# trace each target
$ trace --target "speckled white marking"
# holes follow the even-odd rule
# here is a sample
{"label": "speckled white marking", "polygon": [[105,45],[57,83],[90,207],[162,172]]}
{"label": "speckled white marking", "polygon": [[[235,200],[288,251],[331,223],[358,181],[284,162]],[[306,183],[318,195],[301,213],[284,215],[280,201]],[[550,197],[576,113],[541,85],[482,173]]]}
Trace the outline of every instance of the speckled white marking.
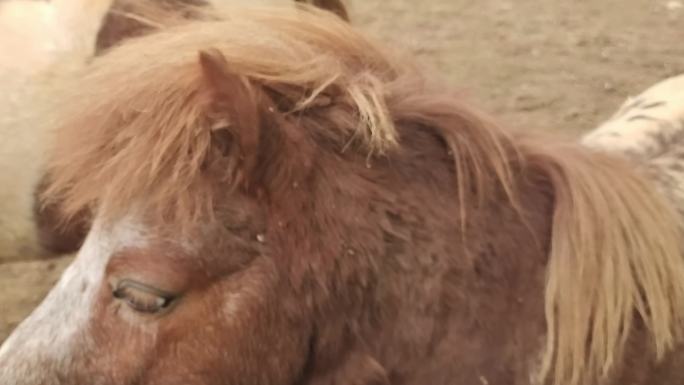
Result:
{"label": "speckled white marking", "polygon": [[100,223],[95,223],[76,259],[63,274],[60,280],[37,309],[21,324],[0,348],[0,378],[5,384],[39,383],[43,384],[46,379],[40,377],[45,371],[38,367],[34,357],[40,357],[58,367],[63,366],[68,363],[74,350],[87,343],[87,336],[81,336],[90,318],[95,295],[103,281],[106,266],[112,254],[124,247],[140,247],[145,245],[145,232],[136,222],[128,219],[105,229]]}
{"label": "speckled white marking", "polygon": [[684,144],[679,138],[684,136],[684,75],[679,75],[659,82],[636,97],[627,100],[615,115],[595,129],[589,132],[582,140],[583,145],[604,151],[635,156],[644,159],[670,150],[671,146],[680,146]]}

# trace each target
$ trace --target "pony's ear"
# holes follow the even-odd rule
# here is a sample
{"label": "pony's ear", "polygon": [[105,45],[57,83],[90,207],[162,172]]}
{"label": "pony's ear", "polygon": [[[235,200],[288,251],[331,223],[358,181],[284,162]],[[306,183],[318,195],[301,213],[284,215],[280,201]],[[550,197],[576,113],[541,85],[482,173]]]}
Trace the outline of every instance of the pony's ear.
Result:
{"label": "pony's ear", "polygon": [[[160,29],[180,23],[186,20],[201,19],[203,14],[202,10],[211,6],[211,2],[206,0],[117,0],[112,2],[112,6],[104,19],[96,38],[96,54],[100,53],[129,39],[148,34]],[[86,0],[89,2],[98,3],[92,0]]]}
{"label": "pony's ear", "polygon": [[211,136],[212,148],[223,156],[237,159],[232,164],[235,170],[230,170],[241,174],[243,178],[251,172],[255,165],[259,144],[261,121],[259,102],[257,95],[257,91],[247,78],[231,71],[230,65],[221,52],[216,49],[207,49],[199,52],[199,62],[202,74],[203,86],[208,93],[210,100],[210,105],[208,113],[211,127]]}
{"label": "pony's ear", "polygon": [[311,4],[317,7],[331,12],[335,14],[345,21],[350,21],[349,13],[343,1],[344,0],[295,0],[295,2],[302,3]]}

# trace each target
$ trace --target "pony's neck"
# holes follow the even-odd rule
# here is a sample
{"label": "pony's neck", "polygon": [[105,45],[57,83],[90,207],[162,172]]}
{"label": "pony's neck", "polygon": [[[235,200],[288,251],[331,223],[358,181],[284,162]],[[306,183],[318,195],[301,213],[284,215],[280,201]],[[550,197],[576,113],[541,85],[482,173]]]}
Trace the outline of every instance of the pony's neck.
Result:
{"label": "pony's neck", "polygon": [[[515,194],[520,199],[516,207],[502,190],[495,189],[484,199],[467,195],[466,227],[462,228],[457,187],[451,156],[438,138],[424,131],[414,130],[402,134],[405,145],[401,157],[388,159],[386,165],[376,163],[373,168],[381,170],[384,183],[383,199],[369,198],[370,207],[363,220],[375,224],[380,254],[372,256],[377,267],[373,274],[371,287],[358,287],[359,292],[371,291],[370,298],[359,313],[348,312],[345,327],[354,331],[345,336],[345,352],[335,359],[345,363],[335,370],[348,371],[350,366],[359,371],[380,366],[399,383],[478,384],[483,377],[490,383],[511,383],[511,378],[528,381],[533,363],[528,359],[542,351],[544,324],[544,270],[548,254],[553,201],[549,180],[539,173],[526,172],[516,175]],[[336,343],[321,346],[322,353]],[[321,324],[336,323],[327,319]],[[369,180],[381,179],[374,175]]]}
{"label": "pony's neck", "polygon": [[[520,207],[514,207],[502,191],[496,192],[497,197],[469,210],[466,223],[465,236],[461,239],[458,233],[438,235],[451,244],[435,250],[435,241],[415,245],[416,265],[412,269],[415,273],[403,288],[405,298],[414,298],[415,304],[404,307],[394,323],[404,337],[399,340],[404,348],[397,347],[396,351],[420,353],[412,357],[405,356],[394,362],[394,370],[416,383],[444,384],[457,383],[470,384],[483,383],[527,383],[534,364],[530,359],[541,351],[544,326],[544,279],[550,239],[550,225],[553,208],[553,198],[549,183],[542,175],[518,174],[516,190]],[[430,265],[428,250],[435,252],[437,270],[428,273],[423,265]],[[434,372],[418,370],[425,367],[434,368]],[[391,357],[397,353],[387,352]]]}

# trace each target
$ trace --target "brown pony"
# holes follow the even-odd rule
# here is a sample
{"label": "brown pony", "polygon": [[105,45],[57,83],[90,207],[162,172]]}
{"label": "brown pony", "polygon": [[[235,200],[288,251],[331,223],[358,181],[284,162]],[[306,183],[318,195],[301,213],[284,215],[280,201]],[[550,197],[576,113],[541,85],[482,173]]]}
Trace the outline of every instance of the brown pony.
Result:
{"label": "brown pony", "polygon": [[213,11],[210,20],[189,22],[121,45],[96,60],[54,96],[55,110],[45,121],[58,123],[59,134],[52,159],[47,199],[61,201],[67,216],[88,208],[96,214],[94,224],[75,261],[43,303],[0,348],[0,378],[13,385],[98,384],[394,384],[519,385],[670,384],[683,382],[684,263],[676,217],[668,202],[627,162],[575,145],[503,130],[426,76],[409,59],[384,50],[337,17],[306,7],[295,9],[231,9]]}

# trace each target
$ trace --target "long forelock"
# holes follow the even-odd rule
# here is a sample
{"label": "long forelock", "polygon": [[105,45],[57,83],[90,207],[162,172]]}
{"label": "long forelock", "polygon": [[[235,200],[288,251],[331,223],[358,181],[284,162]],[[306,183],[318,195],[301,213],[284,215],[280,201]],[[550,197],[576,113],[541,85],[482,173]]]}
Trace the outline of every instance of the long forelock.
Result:
{"label": "long forelock", "polygon": [[323,128],[336,132],[338,138],[361,138],[370,154],[385,152],[396,146],[399,138],[388,104],[390,85],[408,79],[420,84],[420,77],[411,64],[407,64],[379,48],[337,17],[309,7],[289,8],[231,8],[213,11],[201,20],[178,22],[151,35],[130,41],[97,59],[75,78],[65,78],[48,120],[59,130],[49,170],[52,182],[45,194],[48,200],[60,201],[67,215],[74,215],[85,208],[97,207],[102,215],[122,216],[126,214],[126,208],[141,197],[165,215],[172,213],[183,220],[192,222],[212,211],[215,191],[204,170],[210,147],[210,122],[206,117],[208,103],[197,60],[198,50],[217,49],[224,55],[234,73],[247,79],[255,86],[295,90],[282,96],[294,107],[289,116],[295,118],[334,94],[334,103],[348,114],[343,123]]}

